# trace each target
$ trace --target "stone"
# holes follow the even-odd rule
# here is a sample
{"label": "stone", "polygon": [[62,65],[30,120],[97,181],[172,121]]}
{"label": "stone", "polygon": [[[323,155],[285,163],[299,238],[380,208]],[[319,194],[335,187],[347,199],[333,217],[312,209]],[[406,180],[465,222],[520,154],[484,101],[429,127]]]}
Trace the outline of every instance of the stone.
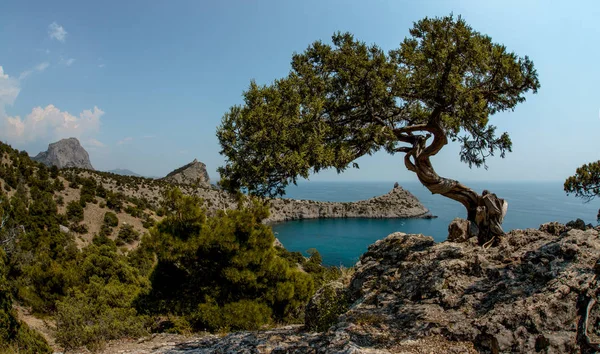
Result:
{"label": "stone", "polygon": [[195,158],[192,162],[185,165],[172,171],[165,177],[162,179],[170,183],[187,185],[210,186],[210,179],[204,163],[200,162]]}
{"label": "stone", "polygon": [[472,237],[476,236],[479,233],[477,225],[467,220],[460,218],[455,218],[448,227],[448,236],[447,240],[450,242],[455,242],[459,243],[466,242]]}
{"label": "stone", "polygon": [[539,230],[545,232],[549,233],[549,234],[557,236],[568,230],[568,228],[564,225],[557,222],[548,222],[550,223],[545,223],[540,226]]}
{"label": "stone", "polygon": [[94,170],[90,160],[88,152],[82,147],[78,139],[71,137],[73,138],[63,139],[57,142],[49,144],[47,151],[41,152],[32,159],[48,166],[56,166],[59,168],[79,168],[91,170]]}

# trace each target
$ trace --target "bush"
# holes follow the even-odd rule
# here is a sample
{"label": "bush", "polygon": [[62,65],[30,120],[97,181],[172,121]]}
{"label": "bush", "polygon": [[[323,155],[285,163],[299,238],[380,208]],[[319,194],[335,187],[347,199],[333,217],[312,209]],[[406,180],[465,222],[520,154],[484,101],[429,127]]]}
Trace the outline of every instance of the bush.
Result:
{"label": "bush", "polygon": [[205,302],[199,305],[196,313],[191,316],[197,328],[205,329],[210,331],[227,330],[257,330],[266,325],[271,321],[272,311],[268,305],[252,300],[241,300],[237,302],[228,303],[221,307],[214,301]]}
{"label": "bush", "polygon": [[74,223],[69,226],[69,229],[73,232],[80,234],[84,234],[88,233],[88,228],[86,224],[82,223]]}
{"label": "bush", "polygon": [[114,227],[118,226],[119,221],[118,218],[115,213],[111,212],[106,212],[104,216],[104,224],[105,224],[110,227]]}
{"label": "bush", "polygon": [[[157,254],[158,262],[151,276],[153,286],[149,295],[141,297],[137,306],[140,310],[158,313],[172,312],[186,315],[197,329],[217,330],[221,328],[255,329],[269,322],[296,322],[300,320],[306,303],[315,290],[312,276],[289,264],[286,260],[279,257],[273,245],[274,237],[271,228],[261,223],[268,214],[268,209],[258,202],[249,203],[249,207],[218,213],[216,217],[206,218],[197,198],[187,197],[176,190],[169,193],[163,206],[167,216],[150,231],[149,245]],[[255,318],[251,319],[242,314],[243,310]]]}
{"label": "bush", "polygon": [[116,242],[117,246],[120,246],[126,244],[130,244],[134,242],[135,241],[139,240],[140,236],[139,232],[138,232],[134,229],[132,225],[128,224],[124,224],[121,228],[118,233]]}
{"label": "bush", "polygon": [[86,293],[77,292],[74,296],[67,297],[57,305],[56,324],[56,342],[68,350],[83,347],[93,351],[101,348],[106,341],[126,337],[139,337],[147,334],[148,319],[137,315],[135,309],[131,308],[128,303],[119,303],[114,300],[123,297],[130,300],[132,296],[127,286],[114,282],[105,285],[98,279],[94,279],[90,287]]}
{"label": "bush", "polygon": [[346,312],[350,304],[348,293],[344,286],[341,282],[331,282],[322,287],[312,298],[306,307],[305,320],[305,325],[308,330],[315,331],[325,331],[333,324],[342,313]]}
{"label": "bush", "polygon": [[83,221],[84,215],[84,210],[80,203],[77,201],[72,201],[67,204],[67,208],[66,213],[68,220],[69,220],[76,223]]}

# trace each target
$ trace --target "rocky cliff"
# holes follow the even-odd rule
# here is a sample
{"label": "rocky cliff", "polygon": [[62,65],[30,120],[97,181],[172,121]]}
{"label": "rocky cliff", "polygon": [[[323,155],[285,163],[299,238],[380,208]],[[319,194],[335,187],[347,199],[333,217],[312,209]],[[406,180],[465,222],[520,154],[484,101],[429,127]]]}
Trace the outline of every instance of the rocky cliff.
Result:
{"label": "rocky cliff", "polygon": [[555,223],[542,225],[539,229],[515,230],[507,234],[496,248],[483,249],[473,238],[461,243],[451,242],[434,243],[432,237],[396,233],[371,245],[357,264],[355,273],[348,282],[331,283],[316,294],[307,308],[306,323],[325,324],[325,332],[311,332],[300,326],[292,326],[260,332],[238,332],[224,337],[208,336],[154,349],[152,353],[206,353],[223,352],[274,353],[526,353],[591,353],[599,351],[600,313],[595,300],[599,293],[597,276],[600,272],[600,239],[597,229],[579,230]]}
{"label": "rocky cliff", "polygon": [[57,142],[49,144],[47,151],[41,152],[36,156],[31,159],[42,163],[48,166],[56,166],[59,168],[65,168],[74,167],[92,170],[94,170],[89,158],[89,155],[76,138],[70,138],[66,139],[63,139]]}
{"label": "rocky cliff", "polygon": [[200,162],[195,158],[191,163],[185,165],[173,171],[163,178],[167,182],[176,184],[195,185],[201,185],[206,186],[210,185],[210,181],[209,176],[204,163]]}
{"label": "rocky cliff", "polygon": [[279,199],[273,199],[271,202],[271,215],[265,222],[277,222],[301,219],[330,218],[403,218],[426,217],[430,215],[428,211],[413,194],[399,186],[395,186],[391,191],[384,195],[365,200],[354,202],[323,202],[307,200]]}

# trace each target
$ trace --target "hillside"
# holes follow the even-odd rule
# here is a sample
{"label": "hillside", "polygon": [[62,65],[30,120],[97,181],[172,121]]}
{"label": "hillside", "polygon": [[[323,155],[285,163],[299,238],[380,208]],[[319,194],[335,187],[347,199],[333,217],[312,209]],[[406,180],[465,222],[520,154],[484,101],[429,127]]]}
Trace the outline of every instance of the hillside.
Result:
{"label": "hillside", "polygon": [[[268,207],[243,199],[240,208],[238,199],[212,186],[197,186],[77,168],[48,167],[29,158],[27,154],[0,143],[0,217],[4,220],[0,235],[0,250],[6,254],[6,267],[0,273],[6,274],[6,287],[9,291],[8,303],[17,310],[7,314],[11,320],[21,319],[20,325],[31,340],[32,352],[43,352],[46,345],[39,335],[29,330],[25,323],[40,333],[57,350],[72,350],[83,347],[93,351],[101,349],[107,341],[127,337],[138,337],[170,328],[178,333],[226,328],[238,330],[301,323],[306,303],[319,287],[339,276],[340,269],[323,267],[318,251],[308,258],[276,246],[272,231],[265,223],[293,218],[370,216],[374,217],[423,216],[428,212],[414,197],[399,187],[378,199],[354,203],[330,203],[289,200],[271,200],[272,212],[268,220]],[[11,334],[8,344],[20,346],[18,339]],[[250,317],[229,315],[251,313]],[[390,214],[386,209],[395,209],[397,214]]]}

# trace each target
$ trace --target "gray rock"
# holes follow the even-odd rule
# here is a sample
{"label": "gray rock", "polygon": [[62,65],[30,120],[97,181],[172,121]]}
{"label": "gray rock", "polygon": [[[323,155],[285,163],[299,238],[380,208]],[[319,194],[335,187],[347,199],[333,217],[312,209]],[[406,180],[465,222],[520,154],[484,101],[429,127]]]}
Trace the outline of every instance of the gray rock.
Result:
{"label": "gray rock", "polygon": [[63,225],[59,225],[59,228],[60,232],[65,233],[69,233],[70,231],[71,230],[67,227]]}
{"label": "gray rock", "polygon": [[210,186],[210,181],[209,177],[205,163],[199,162],[196,158],[190,163],[185,165],[171,172],[165,177],[162,179],[170,183],[190,185],[195,185]]}
{"label": "gray rock", "polygon": [[89,155],[76,138],[70,138],[66,139],[63,139],[57,142],[49,144],[47,151],[41,152],[36,156],[31,159],[42,163],[48,166],[56,166],[59,168],[68,168],[73,167],[91,170],[94,170],[89,158]]}
{"label": "gray rock", "polygon": [[268,223],[302,219],[329,218],[425,218],[431,215],[429,212],[413,194],[399,186],[397,186],[384,195],[365,200],[353,202],[327,202],[304,200],[282,199],[271,199],[270,216],[264,221]]}
{"label": "gray rock", "polygon": [[477,236],[478,232],[478,228],[476,224],[470,222],[470,221],[460,218],[455,218],[448,227],[448,236],[447,240],[451,242],[456,242],[460,243],[462,242],[466,242],[472,237]]}

